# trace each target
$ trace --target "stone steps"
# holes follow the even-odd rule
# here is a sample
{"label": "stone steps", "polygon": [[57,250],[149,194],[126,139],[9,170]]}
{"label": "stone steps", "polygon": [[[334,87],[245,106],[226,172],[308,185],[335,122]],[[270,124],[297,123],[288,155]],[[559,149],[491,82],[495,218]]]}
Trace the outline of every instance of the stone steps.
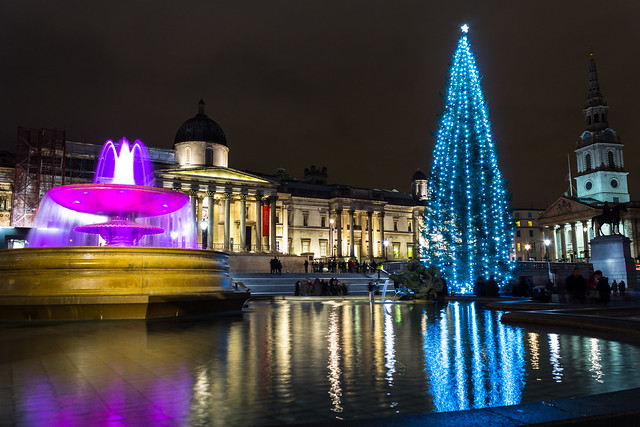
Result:
{"label": "stone steps", "polygon": [[370,280],[378,280],[382,286],[386,279],[387,275],[381,274],[381,279],[377,279],[377,274],[373,275],[367,275],[359,273],[349,273],[345,274],[335,273],[308,273],[310,274],[298,273],[270,274],[265,273],[233,273],[232,277],[234,281],[241,282],[250,289],[252,296],[293,296],[295,289],[295,282],[307,279],[313,281],[317,278],[322,279],[328,282],[330,278],[336,278],[346,284],[350,295],[355,296],[368,294],[368,288]]}

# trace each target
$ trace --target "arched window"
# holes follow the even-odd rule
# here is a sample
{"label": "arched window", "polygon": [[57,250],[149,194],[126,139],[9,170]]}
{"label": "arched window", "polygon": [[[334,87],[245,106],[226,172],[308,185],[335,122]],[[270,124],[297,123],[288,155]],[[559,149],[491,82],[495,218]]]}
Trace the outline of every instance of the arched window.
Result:
{"label": "arched window", "polygon": [[205,165],[209,166],[213,165],[213,149],[212,147],[208,147],[206,148],[205,157]]}
{"label": "arched window", "polygon": [[609,168],[614,168],[615,166],[614,160],[614,156],[612,151],[608,151],[608,164]]}
{"label": "arched window", "polygon": [[185,164],[190,165],[191,163],[191,147],[186,147],[185,152]]}
{"label": "arched window", "polygon": [[590,154],[586,154],[585,160],[586,166],[586,170],[591,170],[592,168],[592,163],[591,156]]}

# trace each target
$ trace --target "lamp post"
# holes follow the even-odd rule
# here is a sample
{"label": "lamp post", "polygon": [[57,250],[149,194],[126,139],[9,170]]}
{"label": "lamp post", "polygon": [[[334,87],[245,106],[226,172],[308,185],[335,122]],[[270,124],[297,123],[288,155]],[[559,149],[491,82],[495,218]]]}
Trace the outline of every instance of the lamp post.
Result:
{"label": "lamp post", "polygon": [[202,247],[203,249],[207,249],[207,229],[208,225],[206,220],[203,220],[200,224],[200,225],[202,232]]}
{"label": "lamp post", "polygon": [[531,248],[531,245],[530,244],[526,244],[525,246],[526,254],[526,261],[529,261],[530,257],[529,256],[529,252]]}
{"label": "lamp post", "polygon": [[545,253],[546,259],[549,263],[550,261],[550,256],[549,247],[551,243],[551,240],[549,239],[545,239],[544,241],[545,249]]}
{"label": "lamp post", "polygon": [[385,262],[388,261],[387,250],[387,248],[389,244],[389,240],[385,239],[383,242],[384,248],[384,252]]}

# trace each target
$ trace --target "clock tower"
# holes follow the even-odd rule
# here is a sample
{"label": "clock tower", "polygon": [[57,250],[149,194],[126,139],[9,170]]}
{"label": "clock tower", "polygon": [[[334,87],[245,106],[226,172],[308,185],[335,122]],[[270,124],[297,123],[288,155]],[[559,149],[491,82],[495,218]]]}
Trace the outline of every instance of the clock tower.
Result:
{"label": "clock tower", "polygon": [[575,152],[577,161],[577,171],[576,182],[578,199],[592,199],[599,202],[622,203],[630,201],[627,183],[627,173],[624,168],[623,153],[623,145],[617,133],[608,126],[608,107],[600,92],[595,60],[592,52],[590,58],[589,81],[589,93],[586,105],[583,111],[586,123],[586,129],[579,138]]}

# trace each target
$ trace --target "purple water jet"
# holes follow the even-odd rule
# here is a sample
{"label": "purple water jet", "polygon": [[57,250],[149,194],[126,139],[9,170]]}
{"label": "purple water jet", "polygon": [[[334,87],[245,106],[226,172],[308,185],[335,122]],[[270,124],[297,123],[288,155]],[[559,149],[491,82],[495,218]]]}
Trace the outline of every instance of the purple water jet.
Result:
{"label": "purple water jet", "polygon": [[134,246],[192,248],[197,247],[195,225],[192,219],[192,211],[188,196],[182,193],[154,187],[154,175],[148,151],[142,142],[137,140],[131,145],[124,137],[117,146],[110,140],[105,143],[100,155],[93,183],[60,186],[49,190],[43,198],[36,216],[35,227],[29,234],[28,239],[30,247],[77,246]]}

